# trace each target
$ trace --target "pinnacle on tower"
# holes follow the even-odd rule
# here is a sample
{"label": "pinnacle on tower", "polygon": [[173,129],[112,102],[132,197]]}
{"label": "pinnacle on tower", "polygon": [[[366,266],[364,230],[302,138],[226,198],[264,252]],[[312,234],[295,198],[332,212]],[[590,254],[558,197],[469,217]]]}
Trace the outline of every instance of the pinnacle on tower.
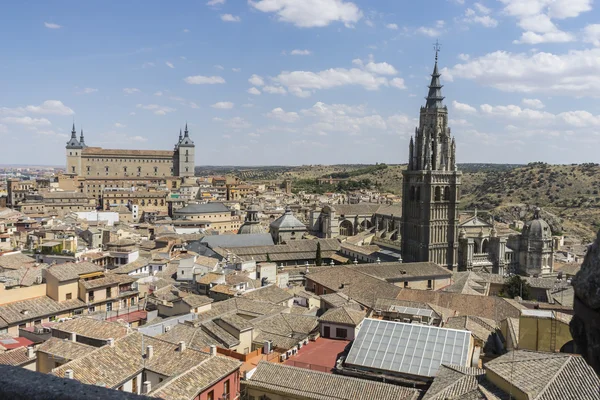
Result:
{"label": "pinnacle on tower", "polygon": [[84,145],[84,135],[82,127],[80,133],[80,137],[79,141],[81,145]]}
{"label": "pinnacle on tower", "polygon": [[186,121],[186,123],[184,132],[184,136],[187,137],[188,137],[188,126]]}
{"label": "pinnacle on tower", "polygon": [[179,142],[181,142],[183,138],[182,133],[181,127],[180,129],[179,138]]}
{"label": "pinnacle on tower", "polygon": [[438,58],[438,54],[440,50],[440,46],[437,40],[434,46],[435,52],[435,61],[433,73],[431,75],[432,78],[429,86],[429,90],[428,95],[426,98],[426,108],[442,108],[443,106],[442,102],[444,98],[442,95],[441,90],[443,86],[440,82],[440,78],[441,74],[439,73],[437,64]]}
{"label": "pinnacle on tower", "polygon": [[71,137],[76,139],[76,130],[74,122],[73,123],[71,134]]}

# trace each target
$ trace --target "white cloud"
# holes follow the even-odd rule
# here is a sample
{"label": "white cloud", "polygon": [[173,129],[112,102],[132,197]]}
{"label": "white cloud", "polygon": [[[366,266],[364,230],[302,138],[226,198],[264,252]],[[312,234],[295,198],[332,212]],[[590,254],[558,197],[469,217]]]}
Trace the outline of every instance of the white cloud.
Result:
{"label": "white cloud", "polygon": [[584,36],[583,40],[588,43],[592,43],[595,46],[600,46],[600,24],[590,24],[585,27],[583,31]]}
{"label": "white cloud", "polygon": [[249,135],[247,136],[251,137],[256,138],[260,137],[260,134],[253,132],[247,134]]}
{"label": "white cloud", "polygon": [[465,103],[461,103],[455,100],[452,103],[453,108],[458,112],[475,113],[476,109],[473,107]]}
{"label": "white cloud", "polygon": [[214,69],[215,68],[219,70],[224,70],[224,67],[221,65],[214,65]]}
{"label": "white cloud", "polygon": [[491,11],[490,9],[486,7],[479,3],[475,3],[474,6],[476,10],[468,7],[465,11],[465,16],[460,21],[464,23],[471,24],[479,24],[483,26],[488,28],[492,28],[497,27],[498,21],[488,15]]}
{"label": "white cloud", "polygon": [[49,22],[44,22],[44,26],[49,29],[58,29],[62,28],[62,26],[58,24]]}
{"label": "white cloud", "polygon": [[141,92],[140,89],[136,88],[124,88],[123,91],[126,94],[130,94],[139,93]]}
{"label": "white cloud", "polygon": [[537,121],[546,122],[555,117],[553,114],[547,112],[529,109],[523,109],[517,105],[497,106],[492,106],[488,104],[484,104],[479,107],[483,113],[496,116],[515,118],[531,121]]}
{"label": "white cloud", "polygon": [[167,64],[165,65],[169,67],[169,68],[173,69],[175,68],[174,64],[168,61],[164,63]]}
{"label": "white cloud", "polygon": [[247,122],[244,118],[240,117],[236,117],[229,119],[224,119],[216,117],[212,119],[213,121],[222,123],[227,127],[237,131],[241,130],[246,129],[252,126],[251,123]]}
{"label": "white cloud", "polygon": [[435,28],[440,28],[440,29],[444,27],[445,25],[445,21],[443,20],[437,20],[435,26],[437,27]]}
{"label": "white cloud", "polygon": [[241,20],[242,19],[238,16],[235,16],[231,14],[222,14],[221,16],[221,20],[227,22],[240,22]]}
{"label": "white cloud", "polygon": [[416,29],[416,33],[431,37],[436,37],[440,36],[441,32],[438,30],[434,28],[426,27],[422,26]]}
{"label": "white cloud", "polygon": [[528,44],[551,43],[563,43],[575,40],[575,36],[571,33],[562,31],[552,20],[555,19],[559,20],[576,17],[583,13],[591,10],[592,0],[536,0],[527,2],[520,0],[500,0],[505,6],[504,13],[508,15],[513,16],[517,19],[517,23],[524,31],[520,39],[513,42],[516,43]]}
{"label": "white cloud", "polygon": [[[350,135],[360,135],[374,130],[381,131],[388,129],[388,124],[382,116],[377,114],[366,115],[365,106],[350,106],[343,104],[329,104],[317,102],[309,109],[302,110],[301,113],[305,116],[313,119],[316,121],[306,128],[307,133],[314,134],[321,136],[326,136],[332,133],[344,133]],[[389,128],[394,130],[399,121],[396,117],[389,121],[393,123]]]}
{"label": "white cloud", "polygon": [[297,112],[287,112],[282,109],[282,108],[279,107],[274,109],[266,115],[270,118],[278,119],[279,120],[288,123],[294,123],[300,118]]}
{"label": "white cloud", "polygon": [[318,72],[302,71],[284,71],[274,78],[271,79],[276,83],[286,88],[291,93],[299,97],[308,97],[316,90],[328,89],[342,86],[351,85],[361,86],[367,90],[377,90],[382,86],[386,86],[403,87],[404,82],[399,79],[388,80],[384,75],[392,75],[397,74],[397,70],[391,65],[387,63],[376,63],[372,60],[365,64],[361,59],[355,59],[352,63],[361,68],[332,68]]}
{"label": "white cloud", "polygon": [[248,79],[248,81],[249,83],[255,86],[263,86],[265,83],[263,78],[258,75],[254,74]]}
{"label": "white cloud", "polygon": [[534,92],[578,96],[595,96],[600,90],[600,48],[582,50],[573,50],[563,54],[554,54],[545,52],[525,53],[511,53],[503,51],[496,51],[441,71],[450,80],[457,78],[471,79],[482,85],[494,87],[503,91],[530,93]]}
{"label": "white cloud", "polygon": [[348,27],[352,26],[362,18],[363,14],[359,8],[354,3],[341,0],[261,0],[255,1],[249,0],[249,4],[260,11],[268,13],[276,13],[280,21],[291,23],[299,27],[323,27],[337,21],[342,22]]}
{"label": "white cloud", "polygon": [[461,61],[468,61],[470,59],[470,55],[462,53],[457,56]]}
{"label": "white cloud", "polygon": [[252,87],[247,90],[248,93],[254,95],[261,95],[261,94],[260,90],[255,87]]}
{"label": "white cloud", "polygon": [[151,62],[146,62],[142,64],[142,68],[150,68],[155,66],[155,63]]}
{"label": "white cloud", "polygon": [[3,133],[8,133],[8,127],[6,125],[0,124],[0,134]]}
{"label": "white cloud", "polygon": [[141,104],[137,104],[136,107],[142,109],[151,111],[156,115],[164,116],[168,113],[176,111],[176,109],[170,107],[157,105],[158,104],[151,104],[145,105]]}
{"label": "white cloud", "polygon": [[188,105],[190,108],[194,109],[198,109],[201,107],[199,106],[195,103],[194,102],[190,102]]}
{"label": "white cloud", "polygon": [[154,96],[162,96],[163,94],[163,92],[162,91],[158,91],[154,93]]}
{"label": "white cloud", "polygon": [[98,89],[94,88],[84,88],[84,89],[76,93],[79,94],[89,94],[93,93],[98,92]]}
{"label": "white cloud", "polygon": [[405,82],[404,84],[404,79],[396,77],[390,80],[390,85],[398,89],[406,89]]}
{"label": "white cloud", "polygon": [[197,75],[195,76],[189,76],[184,79],[185,82],[189,84],[223,84],[226,82],[225,81],[222,77],[218,76],[212,76],[208,77],[208,76]]}
{"label": "white cloud", "polygon": [[221,5],[225,4],[226,0],[211,0],[206,3],[209,6]]}
{"label": "white cloud", "polygon": [[48,119],[44,118],[34,118],[27,116],[24,117],[6,117],[1,120],[5,123],[22,125],[30,127],[49,126],[52,124]]}
{"label": "white cloud", "polygon": [[545,106],[541,100],[537,99],[531,99],[525,98],[522,100],[522,104],[525,106],[530,107],[536,109],[541,109],[545,107]]}
{"label": "white cloud", "polygon": [[398,29],[398,25],[394,23],[389,23],[391,24],[386,24],[385,27],[392,30],[396,30]]}
{"label": "white cloud", "polygon": [[230,102],[218,102],[211,105],[212,108],[221,109],[231,109],[234,107],[234,103]]}
{"label": "white cloud", "polygon": [[393,66],[385,62],[380,63],[376,63],[371,61],[372,62],[367,63],[365,67],[366,70],[375,74],[384,75],[396,75],[398,72]]}
{"label": "white cloud", "polygon": [[127,126],[121,123],[117,122],[116,122],[114,125],[115,128],[124,128]]}
{"label": "white cloud", "polygon": [[295,49],[290,52],[291,55],[310,55],[312,52],[310,50],[304,49]]}
{"label": "white cloud", "polygon": [[286,94],[287,92],[285,88],[280,86],[275,86],[267,85],[262,88],[264,92],[271,94]]}
{"label": "white cloud", "polygon": [[190,30],[186,28],[187,29],[183,29],[183,32],[186,33],[190,33]]}
{"label": "white cloud", "polygon": [[232,68],[230,69],[234,72],[241,72],[241,68]]}
{"label": "white cloud", "polygon": [[0,115],[8,115],[21,116],[25,115],[29,113],[37,114],[56,115],[65,116],[74,114],[73,110],[62,103],[62,101],[56,100],[46,100],[40,105],[30,105],[23,107],[10,108],[4,107],[0,108]]}

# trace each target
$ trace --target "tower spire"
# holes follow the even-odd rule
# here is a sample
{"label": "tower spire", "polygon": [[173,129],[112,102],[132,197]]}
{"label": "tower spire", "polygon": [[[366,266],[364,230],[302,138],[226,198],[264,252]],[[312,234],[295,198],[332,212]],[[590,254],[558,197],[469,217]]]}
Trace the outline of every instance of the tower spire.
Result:
{"label": "tower spire", "polygon": [[179,142],[181,142],[183,138],[182,133],[182,129],[180,128],[179,138]]}
{"label": "tower spire", "polygon": [[76,130],[74,120],[73,122],[71,134],[71,138],[75,138],[76,140]]}
{"label": "tower spire", "polygon": [[434,44],[435,56],[435,61],[433,73],[431,75],[431,82],[430,82],[428,95],[426,98],[426,108],[442,108],[443,106],[442,102],[444,98],[442,95],[441,90],[443,86],[440,82],[440,78],[441,74],[439,73],[437,64],[438,60],[438,54],[441,49],[441,46],[438,41]]}
{"label": "tower spire", "polygon": [[184,131],[184,136],[187,137],[188,137],[188,125],[186,120],[185,130]]}

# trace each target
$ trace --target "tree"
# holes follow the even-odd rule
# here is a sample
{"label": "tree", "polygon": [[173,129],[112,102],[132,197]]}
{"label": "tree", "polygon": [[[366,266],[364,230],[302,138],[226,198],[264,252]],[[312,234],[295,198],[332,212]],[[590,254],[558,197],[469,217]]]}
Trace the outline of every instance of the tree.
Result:
{"label": "tree", "polygon": [[508,279],[503,286],[500,294],[507,297],[514,298],[518,296],[525,300],[530,300],[531,287],[526,281],[519,276],[515,275]]}
{"label": "tree", "polygon": [[266,262],[271,262],[270,256],[268,252],[266,254]]}
{"label": "tree", "polygon": [[317,245],[316,253],[315,264],[317,266],[321,266],[322,264],[321,247],[320,242],[318,242]]}

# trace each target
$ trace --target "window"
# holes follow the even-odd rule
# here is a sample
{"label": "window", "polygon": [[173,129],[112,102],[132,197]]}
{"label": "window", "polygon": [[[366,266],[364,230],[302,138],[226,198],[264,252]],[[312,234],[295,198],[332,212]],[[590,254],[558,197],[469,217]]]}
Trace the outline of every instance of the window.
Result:
{"label": "window", "polygon": [[408,283],[406,280],[404,283],[404,288],[408,288]]}
{"label": "window", "polygon": [[106,298],[111,298],[112,296],[111,288],[106,288]]}
{"label": "window", "polygon": [[93,301],[94,301],[94,293],[95,292],[91,291],[90,290],[89,295],[88,297],[90,302]]}
{"label": "window", "polygon": [[71,300],[72,298],[72,293],[66,293],[66,300]]}
{"label": "window", "polygon": [[230,388],[230,381],[228,380],[226,380],[223,385],[223,393],[225,398],[229,398]]}
{"label": "window", "polygon": [[131,306],[134,306],[136,304],[136,300],[135,297],[132,297],[130,301]]}
{"label": "window", "polygon": [[41,318],[40,320],[36,320],[34,321],[34,325],[41,325],[42,321]]}
{"label": "window", "polygon": [[432,280],[428,280],[427,283],[427,287],[428,289],[432,289]]}
{"label": "window", "polygon": [[112,311],[113,302],[112,304],[112,302],[108,302],[107,304],[106,302],[106,311]]}
{"label": "window", "polygon": [[207,400],[214,400],[214,390],[211,390],[209,393],[208,391]]}
{"label": "window", "polygon": [[336,337],[345,338],[347,337],[347,329],[340,328],[336,328]]}
{"label": "window", "polygon": [[95,312],[95,306],[91,306],[90,308],[89,306],[89,312],[91,313]]}

